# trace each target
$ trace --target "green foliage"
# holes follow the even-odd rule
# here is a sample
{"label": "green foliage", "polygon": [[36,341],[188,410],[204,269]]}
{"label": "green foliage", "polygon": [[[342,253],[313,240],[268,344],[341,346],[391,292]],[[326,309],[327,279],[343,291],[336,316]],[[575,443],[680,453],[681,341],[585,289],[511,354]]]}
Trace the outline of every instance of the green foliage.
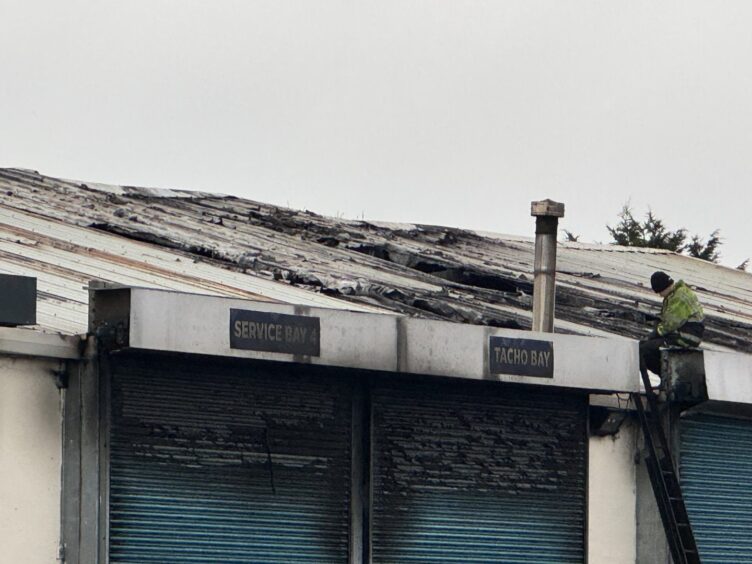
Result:
{"label": "green foliage", "polygon": [[563,241],[566,242],[578,242],[580,237],[580,235],[576,235],[572,232],[568,230],[564,229],[563,232]]}
{"label": "green foliage", "polygon": [[613,244],[624,246],[634,246],[645,247],[644,228],[634,217],[631,208],[627,202],[623,207],[619,216],[620,220],[616,227],[606,226],[613,239]]}
{"label": "green foliage", "polygon": [[687,255],[712,262],[718,262],[720,255],[718,251],[721,241],[718,228],[710,234],[707,242],[703,243],[701,239],[698,235],[694,235],[691,241],[687,246]]}
{"label": "green foliage", "polygon": [[663,249],[679,253],[685,252],[690,256],[716,263],[720,257],[718,249],[722,242],[719,234],[719,230],[715,230],[705,243],[698,234],[693,236],[687,244],[687,231],[683,228],[672,230],[667,227],[663,221],[655,216],[652,211],[648,211],[645,220],[641,222],[635,218],[629,201],[623,207],[618,216],[619,220],[613,227],[608,225],[606,227],[613,239],[612,244],[626,246]]}
{"label": "green foliage", "polygon": [[644,225],[645,247],[652,248],[666,249],[676,252],[681,252],[685,248],[686,230],[682,228],[672,231],[666,228],[662,220],[655,217],[652,211],[649,211]]}

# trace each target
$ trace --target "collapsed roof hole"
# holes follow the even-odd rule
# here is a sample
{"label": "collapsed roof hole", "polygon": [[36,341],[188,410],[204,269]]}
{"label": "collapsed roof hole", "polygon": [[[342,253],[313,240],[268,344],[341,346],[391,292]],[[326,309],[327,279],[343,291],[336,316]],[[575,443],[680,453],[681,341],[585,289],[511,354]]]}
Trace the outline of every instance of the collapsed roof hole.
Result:
{"label": "collapsed roof hole", "polygon": [[354,251],[371,256],[378,259],[385,260],[389,262],[393,262],[390,255],[389,251],[385,246],[379,245],[371,245],[366,244],[362,245],[358,245],[353,247]]}
{"label": "collapsed roof hole", "polygon": [[93,222],[87,226],[93,229],[120,236],[135,241],[150,243],[172,249],[192,251],[178,241],[174,241],[168,237],[142,230],[107,223]]}
{"label": "collapsed roof hole", "polygon": [[395,264],[425,273],[458,284],[508,293],[532,293],[533,285],[529,282],[521,279],[505,277],[492,272],[462,265],[457,265],[450,262],[433,259],[405,250],[386,245],[359,245],[351,247],[355,251]]}
{"label": "collapsed roof hole", "polygon": [[453,267],[444,270],[431,272],[433,275],[446,280],[460,284],[474,287],[510,293],[532,293],[532,285],[527,282],[515,279],[510,279],[491,273],[473,269],[466,267]]}
{"label": "collapsed roof hole", "polygon": [[513,319],[507,319],[489,318],[484,320],[483,325],[506,329],[529,330],[530,328],[529,326],[525,327],[519,322]]}

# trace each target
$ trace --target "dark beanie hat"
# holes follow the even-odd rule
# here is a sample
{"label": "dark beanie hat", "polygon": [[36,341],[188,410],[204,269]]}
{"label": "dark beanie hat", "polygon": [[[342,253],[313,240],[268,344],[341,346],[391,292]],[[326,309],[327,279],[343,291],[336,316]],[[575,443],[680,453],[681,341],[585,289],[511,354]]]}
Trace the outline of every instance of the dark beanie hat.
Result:
{"label": "dark beanie hat", "polygon": [[661,292],[673,284],[673,280],[665,272],[657,271],[652,274],[651,279],[651,286],[654,292],[659,293]]}

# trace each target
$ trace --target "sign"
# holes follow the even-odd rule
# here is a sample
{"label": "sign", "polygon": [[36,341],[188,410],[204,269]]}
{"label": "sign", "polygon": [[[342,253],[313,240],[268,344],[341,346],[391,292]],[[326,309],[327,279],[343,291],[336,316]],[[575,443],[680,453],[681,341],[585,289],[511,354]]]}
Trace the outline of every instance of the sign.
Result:
{"label": "sign", "polygon": [[492,337],[490,338],[489,355],[489,369],[491,374],[503,374],[549,378],[553,378],[554,358],[553,343],[548,341],[499,337]]}
{"label": "sign", "polygon": [[320,319],[316,317],[303,316],[244,310],[230,309],[230,348],[239,349],[316,356],[320,356]]}
{"label": "sign", "polygon": [[0,274],[0,326],[36,325],[37,309],[37,279],[32,277],[4,274]]}

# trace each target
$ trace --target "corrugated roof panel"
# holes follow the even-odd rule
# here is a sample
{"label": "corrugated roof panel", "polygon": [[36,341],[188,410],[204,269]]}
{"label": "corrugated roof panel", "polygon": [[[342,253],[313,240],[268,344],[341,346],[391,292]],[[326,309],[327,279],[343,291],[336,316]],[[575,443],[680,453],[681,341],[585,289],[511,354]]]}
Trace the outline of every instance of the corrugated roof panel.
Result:
{"label": "corrugated roof panel", "polygon": [[38,326],[45,329],[68,334],[84,333],[87,327],[88,305],[87,284],[93,279],[127,285],[260,300],[268,299],[290,303],[374,312],[375,308],[345,302],[275,282],[234,272],[202,262],[196,262],[188,255],[90,229],[63,224],[54,220],[0,207],[0,272],[36,277],[38,281]]}
{"label": "corrugated roof panel", "polygon": [[[183,191],[97,185],[57,179],[26,170],[0,169],[0,225],[0,267],[40,271],[52,290],[68,300],[80,290],[71,287],[85,277],[111,277],[122,283],[234,296],[254,294],[281,301],[351,309],[386,310],[416,316],[467,323],[524,329],[530,327],[534,238],[475,232],[446,227],[347,220],[282,208],[240,198]],[[633,338],[644,335],[660,308],[660,298],[649,289],[649,276],[655,270],[664,270],[696,288],[708,316],[707,346],[752,351],[752,275],[664,251],[562,242],[558,250],[557,331],[587,334],[615,334]],[[50,273],[63,279],[53,285]]]}

